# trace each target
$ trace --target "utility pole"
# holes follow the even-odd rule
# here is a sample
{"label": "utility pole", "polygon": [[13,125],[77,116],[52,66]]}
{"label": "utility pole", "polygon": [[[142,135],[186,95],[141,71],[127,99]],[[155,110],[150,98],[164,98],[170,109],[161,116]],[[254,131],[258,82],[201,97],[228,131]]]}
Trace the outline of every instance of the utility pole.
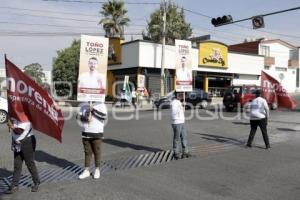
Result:
{"label": "utility pole", "polygon": [[162,36],[162,47],[161,64],[161,89],[160,96],[164,96],[165,94],[165,62],[165,43],[166,27],[166,10],[167,12],[166,4],[166,0],[163,0],[163,19]]}

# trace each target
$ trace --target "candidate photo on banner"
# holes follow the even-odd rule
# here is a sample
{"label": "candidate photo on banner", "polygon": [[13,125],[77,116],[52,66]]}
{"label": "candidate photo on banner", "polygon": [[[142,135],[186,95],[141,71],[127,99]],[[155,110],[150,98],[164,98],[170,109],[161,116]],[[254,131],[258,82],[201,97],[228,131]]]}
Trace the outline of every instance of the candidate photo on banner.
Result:
{"label": "candidate photo on banner", "polygon": [[175,40],[176,52],[176,67],[175,65],[176,71],[176,84],[175,89],[180,92],[187,91],[192,91],[192,69],[191,48],[191,43],[190,41],[180,40]]}
{"label": "candidate photo on banner", "polygon": [[142,90],[140,91],[144,90],[145,86],[145,75],[143,75],[139,74],[138,77],[137,91],[138,90]]}
{"label": "candidate photo on banner", "polygon": [[77,101],[97,101],[104,102],[105,100],[106,89],[107,75],[108,49],[108,39],[104,37],[83,35],[81,37],[80,60],[79,67],[78,84]]}

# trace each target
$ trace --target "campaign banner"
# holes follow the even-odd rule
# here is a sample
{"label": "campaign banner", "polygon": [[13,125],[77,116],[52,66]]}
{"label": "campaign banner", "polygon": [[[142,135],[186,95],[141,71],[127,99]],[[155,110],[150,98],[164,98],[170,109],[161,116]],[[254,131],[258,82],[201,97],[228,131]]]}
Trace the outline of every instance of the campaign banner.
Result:
{"label": "campaign banner", "polygon": [[55,102],[43,88],[38,85],[15,65],[7,59],[5,58],[6,73],[7,81],[7,91],[8,109],[8,113],[9,117],[16,120],[20,122],[31,122],[34,129],[56,139],[60,142],[62,141],[62,132],[64,121],[62,113],[60,109]]}
{"label": "campaign banner", "polygon": [[261,79],[262,95],[268,102],[272,102],[277,99],[278,107],[284,108],[293,109],[297,106],[297,101],[296,103],[295,99],[288,95],[287,91],[283,88],[279,81],[278,81],[274,78],[268,74],[263,71],[262,70]]}
{"label": "campaign banner", "polygon": [[98,36],[94,36],[82,35],[81,38],[80,59],[79,68],[78,82],[77,101],[97,101],[104,102],[105,100],[106,89],[107,75],[108,49],[108,38]]}
{"label": "campaign banner", "polygon": [[129,77],[127,74],[124,78],[123,86],[123,90],[125,97],[126,100],[131,103],[132,97],[132,95],[129,84]]}
{"label": "campaign banner", "polygon": [[181,40],[175,40],[176,58],[176,64],[175,68],[176,70],[176,81],[175,90],[179,92],[190,91],[192,91],[193,86],[192,85],[192,64],[191,45],[191,41]]}
{"label": "campaign banner", "polygon": [[145,88],[145,75],[143,75],[139,74],[137,78],[138,78],[137,83],[137,90],[139,91],[143,91]]}

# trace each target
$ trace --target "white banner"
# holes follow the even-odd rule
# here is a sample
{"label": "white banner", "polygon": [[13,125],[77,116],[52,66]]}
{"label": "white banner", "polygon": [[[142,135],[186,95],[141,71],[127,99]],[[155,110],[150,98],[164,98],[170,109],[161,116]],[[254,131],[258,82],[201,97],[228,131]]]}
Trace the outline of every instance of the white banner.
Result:
{"label": "white banner", "polygon": [[81,35],[81,42],[80,57],[79,70],[78,83],[77,100],[80,101],[100,101],[104,103],[105,99],[107,76],[108,48],[108,38],[96,36]]}
{"label": "white banner", "polygon": [[138,77],[138,79],[137,90],[142,91],[144,90],[145,86],[145,75],[143,75],[139,74]]}
{"label": "white banner", "polygon": [[176,67],[175,65],[176,71],[176,83],[175,90],[179,92],[188,91],[192,91],[193,86],[192,85],[192,68],[191,41],[181,40],[175,40],[176,52]]}

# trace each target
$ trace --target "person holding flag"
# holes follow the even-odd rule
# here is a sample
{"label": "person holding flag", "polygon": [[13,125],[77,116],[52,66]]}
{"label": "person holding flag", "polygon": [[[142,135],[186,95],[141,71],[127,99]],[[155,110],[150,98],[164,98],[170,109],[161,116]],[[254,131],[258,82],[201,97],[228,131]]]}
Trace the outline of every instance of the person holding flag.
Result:
{"label": "person holding flag", "polygon": [[22,168],[23,160],[27,166],[33,180],[33,185],[31,189],[32,192],[37,192],[39,187],[40,181],[34,159],[36,144],[36,140],[32,132],[32,128],[38,131],[54,138],[61,142],[62,138],[62,131],[64,123],[64,119],[61,111],[57,106],[55,102],[46,91],[25,74],[15,65],[5,57],[7,87],[8,113],[9,118],[8,126],[12,133],[12,149],[14,152],[14,168],[13,177],[11,185],[6,193],[11,194],[17,191]]}
{"label": "person holding flag", "polygon": [[39,187],[40,181],[36,165],[34,160],[34,156],[36,147],[36,139],[32,132],[32,123],[28,120],[25,122],[21,122],[13,118],[9,119],[7,124],[9,129],[12,133],[12,150],[14,153],[14,169],[12,181],[11,185],[6,193],[7,194],[11,194],[17,191],[22,169],[23,160],[24,161],[31,175],[34,184],[31,189],[32,192],[37,192]]}

